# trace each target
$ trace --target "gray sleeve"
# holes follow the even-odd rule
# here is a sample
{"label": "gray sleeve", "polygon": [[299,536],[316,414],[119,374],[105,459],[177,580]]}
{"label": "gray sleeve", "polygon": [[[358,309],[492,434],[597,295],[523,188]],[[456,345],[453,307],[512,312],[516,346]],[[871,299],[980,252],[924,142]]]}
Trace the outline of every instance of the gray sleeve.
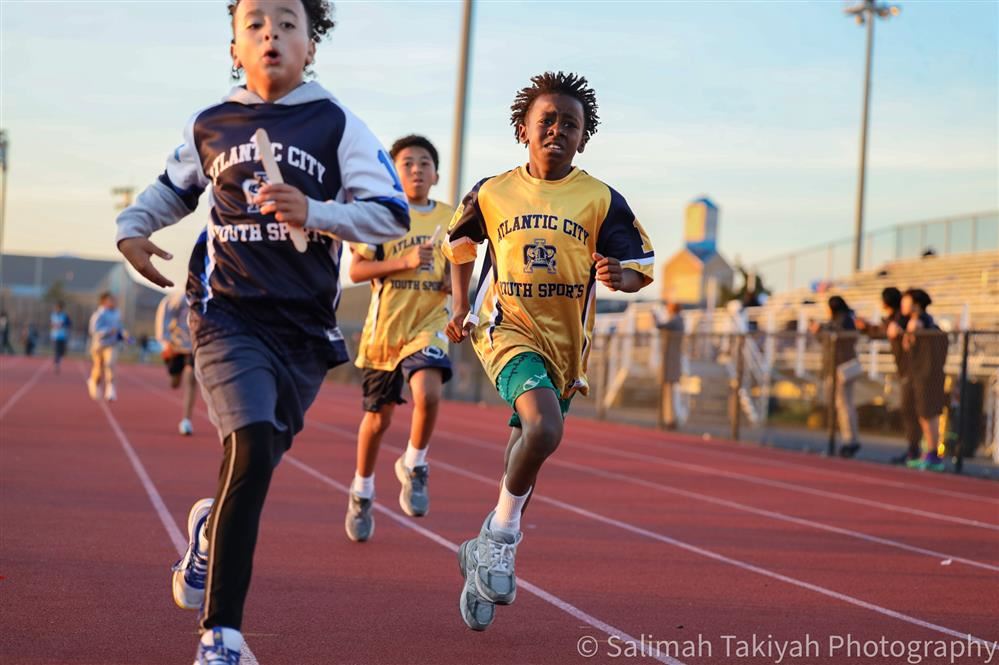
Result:
{"label": "gray sleeve", "polygon": [[405,234],[408,230],[408,214],[404,223],[391,208],[379,202],[357,200],[347,203],[332,201],[322,202],[309,198],[306,227],[331,234],[345,241],[372,244],[377,244],[395,239]]}
{"label": "gray sleeve", "polygon": [[169,187],[162,182],[157,180],[140,194],[134,203],[120,214],[116,220],[117,228],[115,239],[116,244],[125,238],[142,237],[148,238],[152,233],[173,224],[192,212],[180,197]]}
{"label": "gray sleeve", "polygon": [[200,196],[211,183],[204,172],[194,139],[194,126],[200,111],[190,118],[183,132],[184,142],[168,155],[164,173],[140,194],[134,203],[117,217],[116,244],[125,238],[148,237],[158,230],[175,223],[195,210]]}

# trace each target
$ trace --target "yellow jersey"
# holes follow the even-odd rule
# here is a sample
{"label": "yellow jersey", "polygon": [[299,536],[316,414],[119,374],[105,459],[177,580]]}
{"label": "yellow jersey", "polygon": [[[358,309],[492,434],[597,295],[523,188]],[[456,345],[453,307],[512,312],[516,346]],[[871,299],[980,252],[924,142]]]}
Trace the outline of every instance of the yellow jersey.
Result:
{"label": "yellow jersey", "polygon": [[[446,262],[438,239],[433,265],[395,273],[371,281],[371,299],[355,363],[356,367],[392,371],[402,359],[431,345],[447,352],[447,339],[443,332],[449,318],[447,303],[449,288]],[[411,229],[408,234],[394,241],[378,245],[352,244],[351,250],[369,260],[384,260],[397,258],[423,243],[429,242],[438,226],[445,231],[454,209],[435,200],[433,208],[425,213],[410,206]]]}
{"label": "yellow jersey", "polygon": [[476,260],[477,244],[488,240],[488,251],[471,311],[480,320],[471,333],[472,344],[493,384],[507,362],[522,352],[536,352],[544,358],[551,378],[564,399],[577,391],[588,392],[586,370],[595,315],[595,285],[594,252],[621,260],[622,267],[642,273],[646,285],[653,280],[654,254],[650,241],[623,197],[610,187],[576,167],[562,180],[550,181],[533,178],[523,166],[479,182],[454,213],[444,245],[444,254],[456,265]]}

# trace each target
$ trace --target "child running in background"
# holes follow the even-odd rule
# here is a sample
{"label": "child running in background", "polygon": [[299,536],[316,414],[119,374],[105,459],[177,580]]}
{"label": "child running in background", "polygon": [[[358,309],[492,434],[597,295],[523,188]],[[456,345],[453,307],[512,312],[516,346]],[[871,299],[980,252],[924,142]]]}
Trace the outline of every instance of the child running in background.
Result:
{"label": "child running in background", "polygon": [[411,225],[408,235],[385,244],[352,244],[353,258],[349,275],[355,282],[371,280],[372,297],[355,364],[362,369],[364,416],[358,430],[357,465],[349,497],[345,528],[350,540],[365,542],[373,535],[374,472],[380,441],[389,426],[395,406],[406,402],[402,397],[403,384],[408,382],[414,403],[409,442],[404,455],[396,460],[394,469],[401,486],[399,501],[402,510],[409,516],[424,516],[429,509],[427,450],[437,415],[443,385],[452,375],[444,329],[448,322],[447,299],[451,287],[446,262],[434,235],[448,226],[454,208],[429,198],[430,189],[438,183],[438,152],[425,137],[411,135],[396,141],[390,151],[410,207]]}
{"label": "child running in background", "polygon": [[179,433],[184,436],[193,436],[192,414],[197,384],[194,369],[193,350],[188,322],[189,308],[185,294],[179,290],[164,296],[157,309],[155,323],[156,338],[162,347],[161,354],[167,369],[172,390],[183,386],[183,394],[182,419],[178,426]]}
{"label": "child running in background", "polygon": [[[314,60],[317,42],[335,26],[327,0],[230,0],[232,72],[235,79],[245,72],[246,79],[221,102],[195,113],[184,130],[184,143],[168,156],[165,173],[119,216],[117,239],[120,251],[138,271],[160,286],[173,286],[151,263],[151,256],[171,257],[147,238],[154,232],[192,213],[203,190],[210,189],[210,222],[192,252],[187,289],[197,377],[224,449],[215,498],[196,501],[188,515],[188,551],[174,568],[173,596],[180,608],[201,609],[197,664],[237,665],[243,647],[242,622],[261,514],[274,468],[297,434],[329,368],[349,359],[335,313],[338,301],[341,240],[377,244],[406,234],[409,225],[408,208],[389,156],[365,124],[316,82],[303,82],[303,75]],[[269,182],[254,135],[257,129],[267,130],[284,184]],[[295,248],[290,228],[304,229],[309,242],[302,253]]]}
{"label": "child running in background", "polygon": [[53,344],[54,362],[54,367],[56,374],[60,373],[62,358],[65,356],[72,324],[69,316],[65,311],[64,303],[60,301],[55,304],[53,311],[50,316],[50,338]]}
{"label": "child running in background", "polygon": [[120,314],[117,309],[114,296],[106,291],[100,296],[98,309],[93,313],[89,322],[88,330],[90,337],[90,353],[92,361],[92,370],[87,381],[88,393],[93,400],[101,399],[100,387],[103,380],[103,396],[106,401],[113,401],[118,398],[114,382],[114,372],[120,342],[126,337]]}
{"label": "child running in background", "polygon": [[[652,282],[654,255],[650,241],[622,195],[571,164],[576,153],[582,153],[598,124],[596,96],[584,77],[550,72],[531,78],[531,85],[519,91],[511,108],[515,138],[528,149],[529,163],[478,183],[464,199],[451,222],[443,251],[455,265],[452,275],[455,314],[446,328],[449,339],[458,344],[468,335],[486,371],[502,397],[514,410],[497,505],[484,519],[478,537],[464,542],[459,549],[459,564],[465,580],[458,605],[463,619],[472,630],[485,630],[494,618],[495,606],[513,603],[516,594],[515,555],[522,538],[520,521],[542,465],[562,440],[563,420],[575,392],[588,392],[586,369],[592,334],[597,280],[614,291],[635,292]],[[474,307],[469,304],[468,289],[478,242],[489,241]]]}

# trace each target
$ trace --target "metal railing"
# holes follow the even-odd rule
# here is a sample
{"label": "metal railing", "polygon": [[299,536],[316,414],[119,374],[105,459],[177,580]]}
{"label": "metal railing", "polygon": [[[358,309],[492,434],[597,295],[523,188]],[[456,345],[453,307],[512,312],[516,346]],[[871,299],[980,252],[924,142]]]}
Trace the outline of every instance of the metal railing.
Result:
{"label": "metal railing", "polygon": [[[978,213],[905,224],[873,230],[865,234],[861,270],[872,270],[888,262],[917,258],[929,249],[938,255],[991,251],[999,251],[999,211],[987,211]],[[832,281],[846,277],[854,273],[852,263],[853,237],[839,240],[792,252],[755,263],[753,267],[767,288],[775,293],[807,287],[818,281]]]}
{"label": "metal railing", "polygon": [[[763,428],[786,422],[787,413],[799,413],[801,425],[820,418],[827,433],[828,454],[836,453],[835,383],[829,380],[828,363],[822,363],[836,344],[850,338],[863,369],[858,395],[858,407],[865,410],[867,430],[880,421],[882,433],[895,434],[899,427],[883,425],[898,419],[899,395],[897,369],[887,341],[872,339],[857,333],[842,333],[837,336],[796,332],[677,333],[657,331],[603,333],[597,337],[589,370],[598,418],[635,420],[638,414],[664,428],[663,406],[667,390],[676,390],[664,377],[669,355],[678,343],[681,356],[677,411],[689,430],[725,428],[732,439],[738,440],[746,423]],[[961,472],[964,459],[984,441],[992,449],[994,461],[999,462],[999,331],[972,330],[951,332],[929,331],[916,334],[947,339],[944,366],[947,399],[944,416],[950,438],[945,440],[956,471]],[[618,356],[624,348],[630,351],[626,363]]]}

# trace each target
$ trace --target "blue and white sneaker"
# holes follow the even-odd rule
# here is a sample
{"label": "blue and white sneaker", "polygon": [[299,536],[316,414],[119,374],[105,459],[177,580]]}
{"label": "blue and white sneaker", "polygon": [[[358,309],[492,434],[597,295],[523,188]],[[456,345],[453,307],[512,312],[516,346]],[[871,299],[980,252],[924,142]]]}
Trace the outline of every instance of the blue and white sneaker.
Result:
{"label": "blue and white sneaker", "polygon": [[173,567],[172,591],[175,604],[182,609],[198,610],[203,604],[208,566],[208,550],[199,548],[200,536],[211,510],[214,501],[211,497],[197,501],[191,508],[188,518],[188,530],[189,540],[187,552]]}
{"label": "blue and white sneaker", "polygon": [[199,643],[194,665],[239,665],[243,639],[240,632],[232,628],[214,627],[203,634]]}

